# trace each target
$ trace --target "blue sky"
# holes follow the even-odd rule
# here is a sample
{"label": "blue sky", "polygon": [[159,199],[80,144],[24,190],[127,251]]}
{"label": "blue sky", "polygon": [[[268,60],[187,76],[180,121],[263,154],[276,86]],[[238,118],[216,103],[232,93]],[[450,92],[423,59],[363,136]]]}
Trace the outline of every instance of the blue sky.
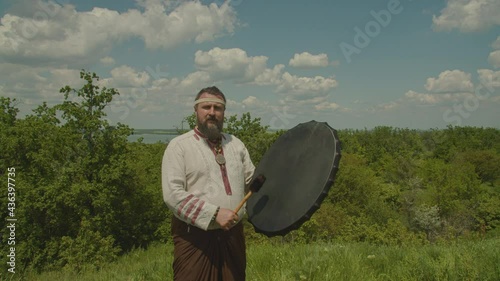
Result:
{"label": "blue sky", "polygon": [[443,128],[448,125],[500,127],[500,0],[411,0],[265,1],[261,0],[207,1],[164,0],[86,1],[69,0],[47,1],[6,1],[0,2],[0,95],[17,99],[22,116],[44,101],[54,105],[63,101],[59,89],[67,84],[78,89],[81,84],[78,73],[82,69],[98,73],[101,85],[118,89],[120,94],[107,109],[110,123],[122,122],[136,128],[173,128],[181,125],[182,119],[191,114],[194,96],[203,87],[216,85],[225,93],[228,100],[226,116],[248,112],[270,128],[285,129],[310,120],[325,121],[335,128],[369,129],[378,126],[424,129]]}

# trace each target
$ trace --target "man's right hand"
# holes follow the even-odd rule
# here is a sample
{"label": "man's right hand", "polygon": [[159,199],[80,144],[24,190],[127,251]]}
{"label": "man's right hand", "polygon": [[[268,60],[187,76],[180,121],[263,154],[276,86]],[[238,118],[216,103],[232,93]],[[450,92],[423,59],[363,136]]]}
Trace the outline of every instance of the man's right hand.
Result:
{"label": "man's right hand", "polygon": [[231,229],[238,221],[238,215],[232,210],[228,209],[220,208],[216,218],[216,222],[219,224],[222,229],[227,230]]}

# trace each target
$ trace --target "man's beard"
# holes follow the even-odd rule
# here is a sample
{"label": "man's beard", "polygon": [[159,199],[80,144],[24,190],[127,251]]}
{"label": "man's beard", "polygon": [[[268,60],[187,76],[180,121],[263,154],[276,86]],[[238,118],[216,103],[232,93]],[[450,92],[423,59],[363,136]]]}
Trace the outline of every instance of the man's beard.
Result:
{"label": "man's beard", "polygon": [[[220,139],[223,126],[222,122],[220,122],[215,119],[209,119],[204,122],[200,122],[198,119],[198,130],[203,134],[209,139],[212,140]],[[214,123],[216,124],[212,123],[209,124],[208,120],[212,120],[216,122]]]}

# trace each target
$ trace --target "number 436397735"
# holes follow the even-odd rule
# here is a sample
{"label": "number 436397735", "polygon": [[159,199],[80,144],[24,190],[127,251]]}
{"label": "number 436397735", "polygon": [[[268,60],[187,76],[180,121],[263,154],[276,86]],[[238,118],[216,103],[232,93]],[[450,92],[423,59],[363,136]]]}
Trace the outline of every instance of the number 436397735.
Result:
{"label": "number 436397735", "polygon": [[15,168],[13,167],[9,167],[7,177],[8,175],[8,183],[7,181],[8,189],[8,206],[9,216],[11,217],[15,217],[15,212],[14,214],[15,206],[15,179]]}

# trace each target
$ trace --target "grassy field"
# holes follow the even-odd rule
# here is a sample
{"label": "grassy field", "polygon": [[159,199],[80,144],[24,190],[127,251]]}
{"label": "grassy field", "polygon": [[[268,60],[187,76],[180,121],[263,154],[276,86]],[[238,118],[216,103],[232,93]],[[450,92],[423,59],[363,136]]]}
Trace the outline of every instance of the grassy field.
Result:
{"label": "grassy field", "polygon": [[[300,245],[287,244],[281,245],[248,245],[247,280],[263,281],[276,280],[365,280],[500,280],[500,238],[473,242],[464,242],[447,245],[434,245],[407,247],[387,246],[379,246],[364,244],[343,244],[339,243]],[[114,263],[106,265],[99,271],[88,270],[78,273],[65,271],[49,272],[41,274],[17,273],[4,280],[36,280],[45,281],[68,280],[77,281],[124,280],[137,281],[172,280],[172,245],[155,245],[146,250],[135,250]]]}

